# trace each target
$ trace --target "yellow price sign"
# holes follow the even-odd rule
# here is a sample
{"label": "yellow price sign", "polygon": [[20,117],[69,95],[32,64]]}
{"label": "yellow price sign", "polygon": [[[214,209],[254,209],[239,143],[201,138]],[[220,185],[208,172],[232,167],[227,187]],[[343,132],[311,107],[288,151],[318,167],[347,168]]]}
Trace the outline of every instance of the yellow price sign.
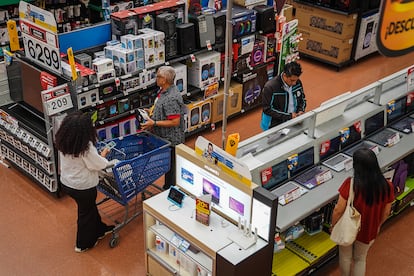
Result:
{"label": "yellow price sign", "polygon": [[68,59],[71,69],[72,79],[74,82],[77,78],[77,74],[76,70],[74,57],[72,48],[71,47],[67,49]]}

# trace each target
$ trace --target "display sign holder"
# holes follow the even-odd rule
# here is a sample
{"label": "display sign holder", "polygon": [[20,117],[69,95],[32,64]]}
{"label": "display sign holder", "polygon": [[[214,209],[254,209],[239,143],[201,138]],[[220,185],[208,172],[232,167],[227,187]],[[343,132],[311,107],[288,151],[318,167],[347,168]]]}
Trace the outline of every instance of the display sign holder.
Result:
{"label": "display sign holder", "polygon": [[42,100],[44,105],[44,109],[45,113],[49,116],[57,114],[57,113],[65,111],[73,107],[73,105],[69,89],[68,84],[61,85],[41,92],[42,96]]}
{"label": "display sign holder", "polygon": [[62,74],[61,61],[57,31],[57,25],[53,14],[36,6],[20,0],[19,9],[19,23],[24,45],[25,55],[28,59],[37,64],[41,65],[41,66],[61,75]]}

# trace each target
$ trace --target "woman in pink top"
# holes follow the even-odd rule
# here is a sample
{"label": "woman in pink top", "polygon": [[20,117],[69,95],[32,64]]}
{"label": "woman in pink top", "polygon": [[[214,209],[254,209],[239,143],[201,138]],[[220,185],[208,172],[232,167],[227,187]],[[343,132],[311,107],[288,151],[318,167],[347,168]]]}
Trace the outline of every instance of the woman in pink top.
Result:
{"label": "woman in pink top", "polygon": [[[371,149],[364,148],[358,150],[353,154],[354,182],[353,186],[355,195],[354,200],[354,206],[361,214],[361,228],[354,243],[349,246],[339,246],[339,259],[341,275],[351,275],[352,261],[354,264],[353,275],[365,275],[366,265],[366,258],[369,248],[373,243],[384,221],[389,217],[392,203],[394,199],[394,193],[392,183],[388,182],[384,177],[379,166],[375,153]],[[338,220],[343,214],[346,206],[349,193],[351,178],[347,178],[339,189],[339,198],[334,210],[332,218],[332,227],[336,224]]]}

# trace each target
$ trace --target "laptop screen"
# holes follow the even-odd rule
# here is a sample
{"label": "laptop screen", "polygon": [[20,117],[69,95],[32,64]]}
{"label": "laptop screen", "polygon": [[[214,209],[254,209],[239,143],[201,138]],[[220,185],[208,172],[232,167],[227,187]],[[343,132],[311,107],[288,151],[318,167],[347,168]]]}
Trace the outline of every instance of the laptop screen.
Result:
{"label": "laptop screen", "polygon": [[341,136],[337,136],[329,140],[325,141],[320,144],[320,148],[319,153],[320,161],[322,161],[339,152],[341,139]]}
{"label": "laptop screen", "polygon": [[402,117],[405,113],[406,105],[406,101],[407,97],[405,95],[404,97],[391,101],[387,103],[387,123],[390,123]]}
{"label": "laptop screen", "polygon": [[349,127],[342,130],[341,131],[341,149],[344,149],[353,145],[362,139],[361,138],[360,120]]}
{"label": "laptop screen", "polygon": [[365,136],[367,136],[375,132],[383,127],[384,127],[384,112],[382,111],[379,112],[370,117],[365,120]]}
{"label": "laptop screen", "polygon": [[290,171],[290,176],[292,177],[305,170],[313,165],[314,165],[314,148],[313,146],[299,153],[293,158],[288,158],[288,168]]}
{"label": "laptop screen", "polygon": [[269,190],[277,186],[278,186],[286,180],[288,179],[288,171],[287,160],[283,160],[283,161],[279,163],[274,165],[270,168],[266,169],[261,172],[261,176],[262,186],[267,189]]}

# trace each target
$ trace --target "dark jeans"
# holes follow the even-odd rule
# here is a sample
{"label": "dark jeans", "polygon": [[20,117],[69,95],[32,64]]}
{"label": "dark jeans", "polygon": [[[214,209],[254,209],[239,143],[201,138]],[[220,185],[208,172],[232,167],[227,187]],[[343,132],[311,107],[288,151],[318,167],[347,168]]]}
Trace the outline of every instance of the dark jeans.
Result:
{"label": "dark jeans", "polygon": [[171,152],[170,165],[171,165],[170,169],[165,175],[165,183],[163,187],[164,189],[168,189],[170,186],[174,186],[176,181],[175,176],[176,165],[175,158],[175,146],[171,146]]}
{"label": "dark jeans", "polygon": [[94,246],[98,238],[103,235],[107,229],[107,225],[101,221],[101,217],[98,210],[96,205],[97,191],[96,187],[91,188],[86,190],[78,190],[62,185],[63,191],[73,198],[77,204],[78,209],[77,230],[76,247],[83,249],[86,248],[90,248]]}

